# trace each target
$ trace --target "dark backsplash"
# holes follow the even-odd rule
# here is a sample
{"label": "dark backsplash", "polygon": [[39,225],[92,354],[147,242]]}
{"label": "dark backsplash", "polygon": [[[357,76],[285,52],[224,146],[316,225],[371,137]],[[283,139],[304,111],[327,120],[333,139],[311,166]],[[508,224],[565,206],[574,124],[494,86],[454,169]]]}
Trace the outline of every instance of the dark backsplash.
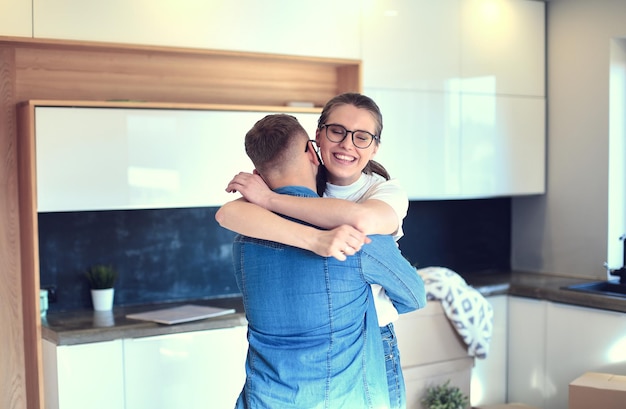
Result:
{"label": "dark backsplash", "polygon": [[511,198],[499,198],[497,199],[483,199],[410,202],[408,214],[404,221],[404,237],[399,240],[400,249],[406,258],[418,268],[433,266],[447,267],[464,276],[499,271],[510,271],[511,235]]}
{"label": "dark backsplash", "polygon": [[[112,264],[120,271],[120,277],[116,286],[115,305],[130,305],[218,298],[239,294],[233,274],[231,245],[235,234],[220,227],[214,218],[217,208],[166,209],[39,213],[39,224],[41,287],[56,286],[57,302],[50,304],[50,310],[91,309],[89,289],[83,272],[94,264]],[[463,275],[478,274],[495,270],[508,270],[510,266],[510,198],[499,199],[411,202],[404,224],[405,236],[398,242],[403,253],[415,267],[445,266]]]}
{"label": "dark backsplash", "polygon": [[39,213],[40,273],[42,287],[53,285],[57,287],[57,303],[50,303],[50,310],[66,310],[91,308],[90,294],[84,271],[94,264],[111,264],[119,270],[120,275],[115,287],[115,305],[130,305],[216,298],[239,294],[233,274],[231,245],[235,234],[219,226],[213,217],[218,208],[182,208],[174,209],[102,211],[50,213]]}

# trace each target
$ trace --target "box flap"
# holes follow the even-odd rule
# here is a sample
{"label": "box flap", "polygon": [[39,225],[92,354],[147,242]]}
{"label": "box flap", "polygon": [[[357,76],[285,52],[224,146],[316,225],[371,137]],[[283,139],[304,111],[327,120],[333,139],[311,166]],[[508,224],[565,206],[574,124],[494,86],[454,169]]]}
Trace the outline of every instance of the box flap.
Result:
{"label": "box flap", "polygon": [[588,372],[571,382],[570,385],[600,389],[608,389],[622,391],[626,391],[626,376],[603,373],[592,372]]}

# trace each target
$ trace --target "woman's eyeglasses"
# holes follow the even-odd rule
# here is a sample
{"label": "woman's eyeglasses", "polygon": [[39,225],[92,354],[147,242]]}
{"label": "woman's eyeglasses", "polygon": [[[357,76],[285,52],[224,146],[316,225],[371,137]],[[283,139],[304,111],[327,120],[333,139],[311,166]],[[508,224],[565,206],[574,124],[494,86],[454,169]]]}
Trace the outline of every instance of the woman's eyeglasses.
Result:
{"label": "woman's eyeglasses", "polygon": [[361,130],[356,130],[352,131],[348,130],[343,126],[338,124],[322,124],[319,128],[326,128],[326,137],[330,142],[339,143],[343,141],[350,132],[353,144],[360,149],[365,149],[369,147],[375,139],[378,143],[379,137],[368,132]]}

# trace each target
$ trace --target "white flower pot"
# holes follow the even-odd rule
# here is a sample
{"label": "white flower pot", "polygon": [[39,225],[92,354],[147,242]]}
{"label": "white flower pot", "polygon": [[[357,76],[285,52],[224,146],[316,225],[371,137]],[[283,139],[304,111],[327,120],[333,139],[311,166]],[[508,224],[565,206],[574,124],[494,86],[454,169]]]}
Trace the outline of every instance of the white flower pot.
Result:
{"label": "white flower pot", "polygon": [[114,288],[110,288],[108,289],[92,289],[91,292],[93,307],[95,311],[108,311],[112,310],[114,294]]}
{"label": "white flower pot", "polygon": [[94,311],[93,316],[93,323],[94,327],[110,327],[115,325],[115,319],[112,310],[106,311]]}

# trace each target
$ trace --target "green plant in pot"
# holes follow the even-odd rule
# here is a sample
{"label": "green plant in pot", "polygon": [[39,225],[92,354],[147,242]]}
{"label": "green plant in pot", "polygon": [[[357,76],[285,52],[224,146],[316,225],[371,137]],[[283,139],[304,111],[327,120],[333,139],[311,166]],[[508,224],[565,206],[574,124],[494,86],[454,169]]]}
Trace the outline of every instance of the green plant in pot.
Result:
{"label": "green plant in pot", "polygon": [[104,289],[113,288],[116,281],[118,277],[118,271],[110,265],[105,265],[99,264],[91,267],[85,274],[89,282],[91,289]]}
{"label": "green plant in pot", "polygon": [[426,394],[422,400],[422,403],[426,409],[465,409],[469,403],[469,399],[458,387],[450,385],[450,379],[445,384],[430,387],[426,390]]}
{"label": "green plant in pot", "polygon": [[112,309],[114,293],[114,285],[118,277],[118,272],[113,266],[109,265],[98,264],[91,267],[85,274],[90,286],[93,306],[95,311],[108,311]]}

